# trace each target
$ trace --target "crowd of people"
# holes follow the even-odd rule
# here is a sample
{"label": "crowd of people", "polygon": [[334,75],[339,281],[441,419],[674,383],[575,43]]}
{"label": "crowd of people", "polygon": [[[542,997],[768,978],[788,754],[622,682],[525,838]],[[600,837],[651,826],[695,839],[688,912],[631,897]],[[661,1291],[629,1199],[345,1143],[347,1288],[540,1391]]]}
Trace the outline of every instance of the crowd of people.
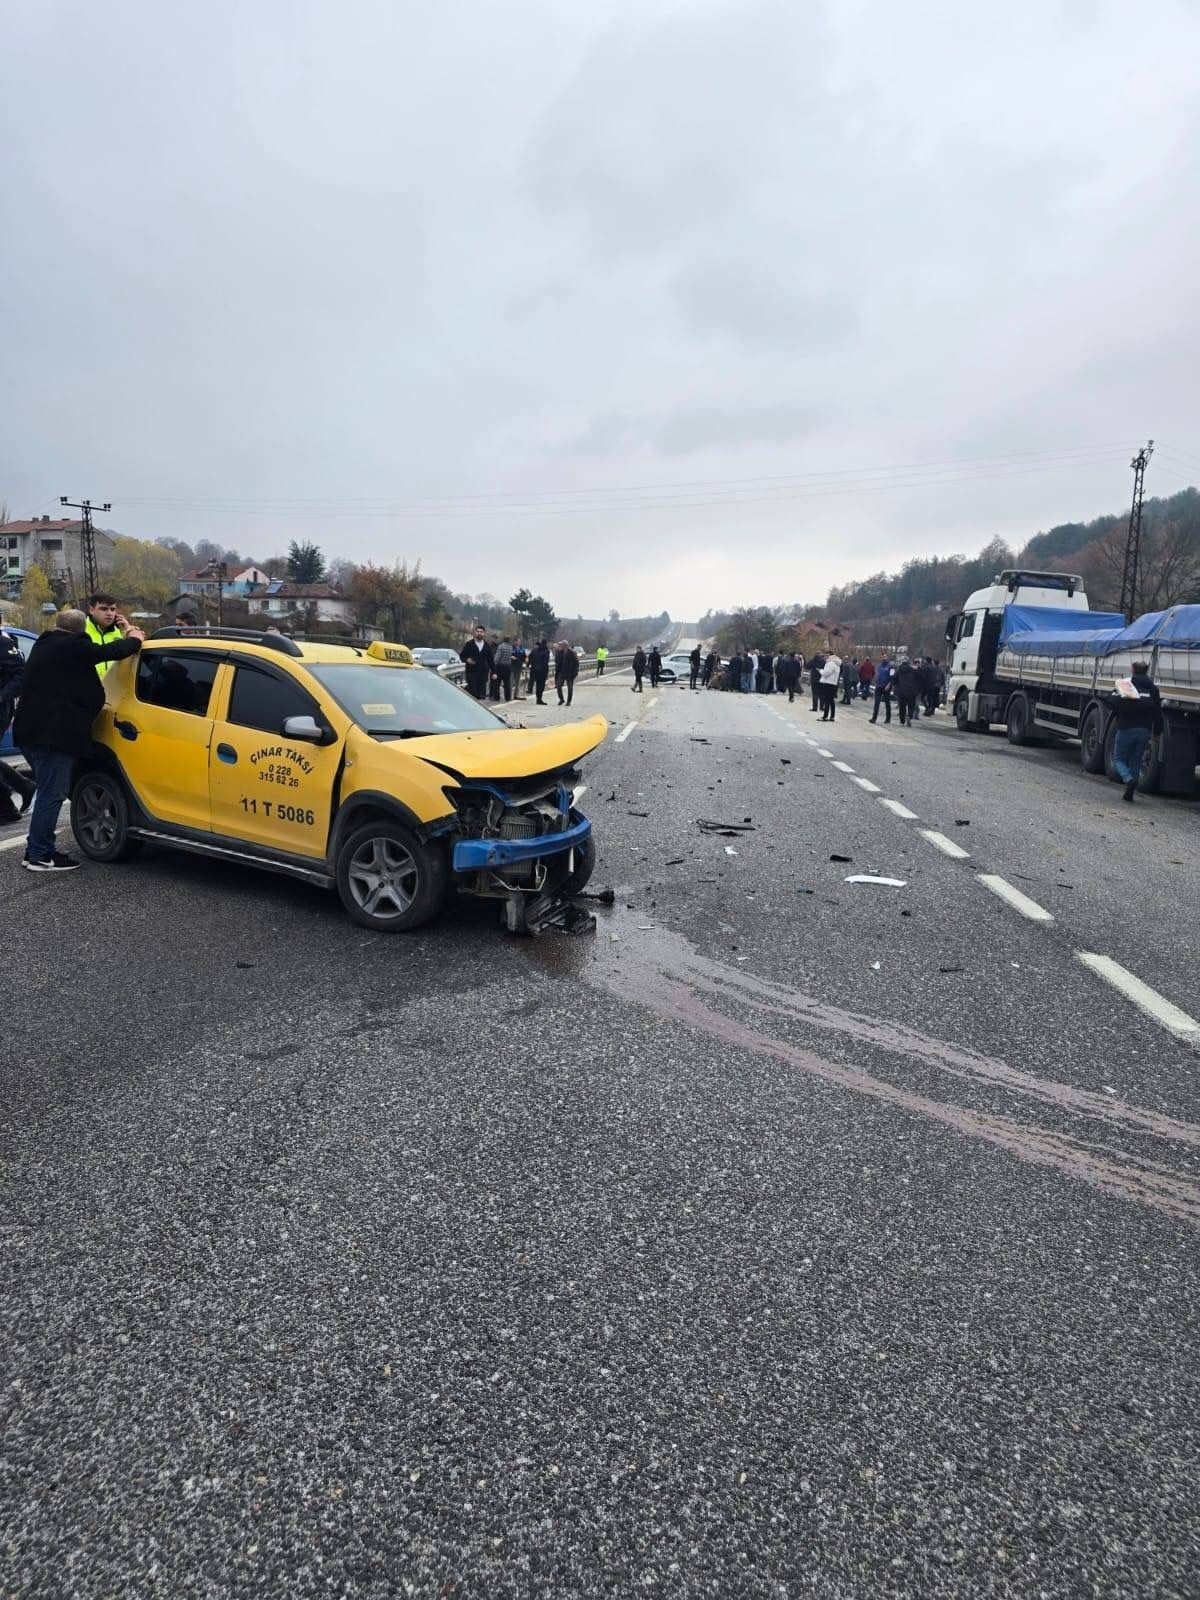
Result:
{"label": "crowd of people", "polygon": [[[537,704],[545,705],[544,695],[548,681],[552,681],[560,705],[571,705],[579,666],[579,654],[566,640],[555,641],[552,646],[544,637],[528,649],[518,638],[489,636],[483,624],[476,624],[473,633],[458,654],[466,668],[466,688],[477,700],[506,701],[526,698],[526,688],[534,694]],[[608,651],[597,652],[597,674],[602,676]]]}
{"label": "crowd of people", "polygon": [[894,663],[885,653],[877,664],[869,656],[844,658],[834,653],[818,653],[806,660],[800,652],[772,652],[761,648],[738,651],[725,662],[714,649],[702,658],[698,648],[691,656],[691,687],[714,687],[740,693],[785,694],[793,702],[808,677],[813,712],[820,712],[823,721],[835,721],[838,704],[851,705],[857,700],[872,702],[871,722],[877,722],[882,710],[885,722],[890,723],[894,703],[897,707],[900,724],[908,726],[924,715],[933,716],[945,700],[946,672],[940,661],[928,656],[921,660],[902,655]]}

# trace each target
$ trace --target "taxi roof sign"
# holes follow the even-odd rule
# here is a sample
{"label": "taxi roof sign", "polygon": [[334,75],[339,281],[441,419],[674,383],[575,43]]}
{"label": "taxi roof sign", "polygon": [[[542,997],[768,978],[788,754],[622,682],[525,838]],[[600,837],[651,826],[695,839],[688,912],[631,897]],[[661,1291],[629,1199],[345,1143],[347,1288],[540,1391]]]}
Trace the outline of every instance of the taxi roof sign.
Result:
{"label": "taxi roof sign", "polygon": [[411,648],[401,644],[392,644],[381,641],[374,641],[367,647],[366,656],[393,665],[412,667],[414,663]]}

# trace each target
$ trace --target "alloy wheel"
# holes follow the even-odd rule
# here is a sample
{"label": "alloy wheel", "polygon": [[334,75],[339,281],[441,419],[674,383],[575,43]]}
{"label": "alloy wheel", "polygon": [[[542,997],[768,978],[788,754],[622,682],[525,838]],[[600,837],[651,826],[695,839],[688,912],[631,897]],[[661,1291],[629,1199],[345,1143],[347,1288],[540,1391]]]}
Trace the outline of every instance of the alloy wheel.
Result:
{"label": "alloy wheel", "polygon": [[412,854],[396,840],[384,838],[367,839],[355,852],[348,867],[348,885],[355,902],[365,914],[383,921],[393,920],[403,915],[413,904],[418,885],[418,868]]}

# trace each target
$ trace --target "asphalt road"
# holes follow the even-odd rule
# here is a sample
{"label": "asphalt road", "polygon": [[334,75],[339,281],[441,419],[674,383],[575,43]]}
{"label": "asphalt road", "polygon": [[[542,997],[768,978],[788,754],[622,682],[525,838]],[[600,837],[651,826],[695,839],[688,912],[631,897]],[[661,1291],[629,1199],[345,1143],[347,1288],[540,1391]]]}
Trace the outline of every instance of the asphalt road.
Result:
{"label": "asphalt road", "polygon": [[[1194,939],[1198,809],[1164,800],[1122,806],[1115,786],[1081,775],[1068,752],[1022,751],[933,724],[872,729],[858,706],[821,729],[806,702],[665,690],[635,698],[622,674],[579,682],[574,712],[606,711],[614,732],[583,772],[599,842],[598,880],[619,890],[593,938],[506,939],[487,913],[464,907],[412,938],[373,937],[344,920],[332,896],[166,853],[48,881],[19,872],[18,849],[1,850],[7,983],[0,1300],[3,1327],[0,1594],[18,1596],[1195,1596],[1198,1586],[1200,1102]],[[1153,991],[1135,1000],[1080,958],[1112,959]],[[986,886],[998,876],[1052,919],[1035,921]],[[733,839],[699,830],[698,817],[746,825]],[[859,873],[903,879],[903,887],[845,881]],[[530,723],[568,714],[521,704]]]}

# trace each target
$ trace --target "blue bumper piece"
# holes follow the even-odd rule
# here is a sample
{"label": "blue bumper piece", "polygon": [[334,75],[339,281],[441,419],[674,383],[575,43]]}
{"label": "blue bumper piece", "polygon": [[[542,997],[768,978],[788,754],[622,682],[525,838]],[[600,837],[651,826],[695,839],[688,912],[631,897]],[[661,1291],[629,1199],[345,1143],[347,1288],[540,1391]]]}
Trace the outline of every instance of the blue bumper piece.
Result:
{"label": "blue bumper piece", "polygon": [[469,839],[457,841],[453,847],[452,865],[454,872],[467,872],[489,868],[501,868],[512,863],[552,857],[581,846],[591,834],[591,822],[580,816],[563,832],[524,839],[505,840],[495,839]]}

